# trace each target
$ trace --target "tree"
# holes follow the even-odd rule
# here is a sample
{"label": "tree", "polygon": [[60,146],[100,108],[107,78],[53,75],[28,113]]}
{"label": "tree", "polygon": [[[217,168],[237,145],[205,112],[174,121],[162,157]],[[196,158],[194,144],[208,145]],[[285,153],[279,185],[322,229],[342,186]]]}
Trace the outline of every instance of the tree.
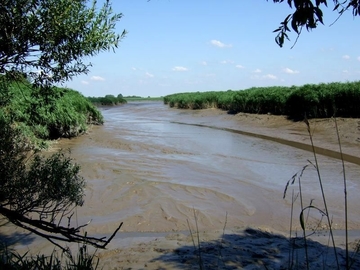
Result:
{"label": "tree", "polygon": [[101,9],[97,11],[97,1],[93,0],[89,8],[87,0],[2,0],[0,7],[0,75],[12,71],[22,71],[37,84],[43,85],[66,81],[79,74],[87,73],[90,63],[84,63],[83,58],[94,56],[100,52],[116,48],[121,38],[125,36],[125,31],[120,35],[114,32],[116,22],[121,19],[122,14],[113,13],[110,1],[106,0]]}
{"label": "tree", "polygon": [[110,1],[106,0],[102,7],[98,10],[96,0],[90,3],[86,0],[2,0],[0,6],[0,163],[0,214],[14,224],[30,231],[47,239],[60,247],[57,240],[69,242],[80,242],[93,245],[99,248],[104,248],[121,227],[122,222],[108,240],[81,235],[80,229],[87,225],[72,227],[71,222],[72,213],[74,208],[83,204],[85,181],[79,174],[79,166],[73,163],[71,159],[62,152],[55,154],[48,158],[41,157],[38,152],[34,152],[28,139],[20,132],[19,123],[14,122],[11,113],[1,109],[11,98],[9,88],[10,83],[25,78],[45,96],[53,91],[52,84],[65,82],[78,74],[87,73],[91,63],[85,63],[83,59],[107,50],[114,50],[126,33],[116,34],[115,29],[116,23],[120,20],[122,14],[113,13]]}
{"label": "tree", "polygon": [[[295,9],[294,13],[288,15],[276,30],[273,31],[277,33],[275,40],[278,45],[282,47],[285,41],[285,39],[290,40],[287,33],[291,31],[289,25],[290,23],[292,28],[299,37],[304,26],[308,31],[316,28],[319,23],[323,24],[323,7],[327,7],[327,0],[287,0],[286,2],[290,7]],[[360,0],[333,0],[334,6],[333,11],[338,12],[340,18],[347,10],[352,10],[352,16],[360,16]],[[273,0],[274,3],[284,3],[284,0]]]}

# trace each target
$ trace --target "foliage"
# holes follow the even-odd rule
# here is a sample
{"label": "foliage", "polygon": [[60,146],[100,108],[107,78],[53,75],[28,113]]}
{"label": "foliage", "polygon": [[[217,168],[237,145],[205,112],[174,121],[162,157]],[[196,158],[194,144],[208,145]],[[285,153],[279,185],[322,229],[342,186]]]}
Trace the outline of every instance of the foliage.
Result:
{"label": "foliage", "polygon": [[149,97],[132,96],[127,96],[123,98],[128,102],[135,101],[163,101],[163,97],[153,97],[147,96]]}
{"label": "foliage", "polygon": [[[0,192],[0,214],[16,225],[26,229],[47,239],[52,242],[55,240],[61,240],[71,242],[79,242],[88,243],[99,247],[103,247],[109,242],[102,239],[92,238],[81,235],[79,229],[85,226],[70,227],[71,213],[74,208],[83,204],[84,191],[85,183],[83,178],[79,175],[80,167],[72,162],[70,158],[62,152],[58,152],[46,158],[42,157],[37,153],[31,153],[28,141],[23,135],[20,129],[11,124],[11,119],[6,115],[0,112],[0,181],[1,185]],[[62,222],[65,217],[67,217],[67,228]],[[33,158],[29,158],[30,153]]]}
{"label": "foliage", "polygon": [[186,93],[173,94],[164,97],[164,103],[172,107],[176,107],[182,109],[201,109],[213,107],[229,111],[231,113],[239,113],[239,112],[264,114],[268,113],[278,115],[286,115],[291,119],[298,120],[302,120],[305,114],[310,118],[331,117],[335,115],[340,117],[360,117],[360,109],[358,105],[360,102],[360,82],[349,82],[347,83],[309,84],[301,86],[283,87],[256,87],[244,90],[235,91],[227,90],[229,91]]}
{"label": "foliage", "polygon": [[110,1],[106,0],[100,10],[97,9],[97,4],[95,0],[89,5],[87,0],[44,0],[40,1],[30,0],[2,0],[0,7],[1,11],[0,20],[1,27],[0,32],[0,75],[14,71],[24,71],[30,79],[38,85],[50,85],[57,82],[64,82],[79,74],[87,73],[90,63],[84,63],[83,59],[118,46],[120,39],[126,35],[125,31],[120,35],[113,32],[116,22],[120,20],[122,14],[113,14]]}
{"label": "foliage", "polygon": [[[317,27],[319,23],[324,24],[323,19],[323,13],[322,9],[327,6],[327,0],[286,0],[288,1],[280,0],[273,0],[274,3],[282,3],[286,2],[290,7],[295,9],[294,13],[288,15],[276,30],[273,31],[277,33],[275,40],[277,44],[281,47],[283,46],[285,39],[289,40],[287,32],[291,32],[289,25],[290,23],[292,28],[299,36],[304,26],[308,31]],[[338,12],[340,18],[347,10],[352,10],[352,16],[360,16],[360,1],[356,0],[333,0],[334,6],[333,11]]]}
{"label": "foliage", "polygon": [[95,105],[106,105],[106,106],[110,105],[114,105],[123,104],[127,102],[122,96],[120,93],[116,98],[114,95],[106,95],[103,97],[87,97],[88,100]]}
{"label": "foliage", "polygon": [[123,97],[127,99],[128,98],[143,98],[140,96],[133,95],[131,96],[127,96]]}
{"label": "foliage", "polygon": [[68,252],[59,256],[58,252],[54,250],[49,256],[41,255],[31,256],[27,256],[27,254],[21,255],[14,251],[12,251],[7,248],[0,250],[0,269],[17,270],[39,269],[44,270],[59,270],[63,269],[70,270],[93,270],[98,268],[99,259],[93,254],[89,254],[87,248],[84,244],[83,246],[81,246],[77,255],[75,256]]}
{"label": "foliage", "polygon": [[[98,110],[85,98],[76,91],[55,87],[55,83],[62,83],[80,74],[87,73],[90,63],[85,63],[84,60],[101,52],[115,49],[126,33],[116,34],[115,27],[122,14],[113,13],[110,1],[105,0],[101,8],[97,7],[97,1],[75,0],[2,0],[0,6],[0,162],[0,214],[14,224],[43,237],[62,248],[56,241],[80,242],[104,249],[120,228],[121,223],[109,240],[81,235],[79,230],[87,225],[72,227],[71,220],[73,207],[82,206],[84,193],[84,181],[79,174],[80,167],[61,151],[45,159],[32,149],[30,137],[43,139],[75,136],[85,131],[87,123],[102,123],[102,118]],[[66,217],[66,225],[62,224]]]}
{"label": "foliage", "polygon": [[290,119],[291,118],[297,120],[303,119],[304,115],[306,114],[308,118],[325,118],[334,116],[343,117],[360,117],[360,109],[358,105],[360,101],[360,82],[335,83],[312,85],[305,85],[297,89],[290,94],[286,104],[286,112]]}
{"label": "foliage", "polygon": [[[8,94],[10,97],[0,109],[5,113],[9,115],[14,123],[21,127],[24,133],[35,142],[36,138],[41,139],[53,139],[61,137],[74,137],[86,131],[88,124],[103,124],[103,119],[99,111],[82,95],[78,92],[70,89],[54,87],[33,87],[30,83],[26,81],[14,81],[8,82]],[[0,88],[2,94],[7,91]]]}
{"label": "foliage", "polygon": [[[176,107],[182,109],[202,109],[214,107],[222,109],[224,105],[225,106],[229,103],[224,103],[225,100],[230,101],[233,94],[232,91],[224,92],[218,91],[212,91],[210,92],[206,92],[186,93],[182,93],[170,95],[164,97],[164,103],[169,105],[171,107]],[[221,101],[220,99],[221,96]]]}

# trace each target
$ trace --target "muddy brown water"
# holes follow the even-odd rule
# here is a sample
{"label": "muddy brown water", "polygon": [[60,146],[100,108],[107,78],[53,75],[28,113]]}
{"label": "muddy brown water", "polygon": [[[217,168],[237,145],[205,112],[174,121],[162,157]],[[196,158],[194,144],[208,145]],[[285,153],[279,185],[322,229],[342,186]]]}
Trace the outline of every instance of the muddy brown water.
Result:
{"label": "muddy brown water", "polygon": [[[171,109],[159,102],[138,102],[118,107],[106,108],[102,110],[106,122],[104,126],[95,128],[87,136],[61,143],[61,147],[71,147],[74,159],[82,165],[82,172],[88,183],[87,204],[80,210],[88,220],[88,214],[97,214],[92,217],[94,223],[106,226],[118,220],[124,221],[123,231],[174,231],[187,229],[187,220],[194,222],[194,209],[201,229],[222,228],[225,222],[227,226],[268,226],[285,231],[288,227],[291,199],[291,188],[287,197],[283,199],[284,188],[287,181],[313,158],[312,153],[271,141],[217,129],[218,122],[211,123],[214,128],[198,126],[200,120],[192,117],[191,111]],[[342,165],[338,160],[318,155],[327,198],[332,209],[332,215],[338,227],[342,227],[343,197]],[[360,169],[358,165],[347,163],[345,168],[348,182],[351,225],[357,228],[360,220],[360,203],[358,199]],[[309,204],[311,199],[323,210],[316,170],[309,165],[301,179],[305,204]],[[299,191],[295,184],[295,194]]]}
{"label": "muddy brown water", "polygon": [[[97,235],[107,235],[114,230],[119,222],[124,222],[121,232],[127,233],[188,231],[188,223],[194,229],[197,222],[199,230],[221,230],[225,227],[230,228],[257,227],[285,231],[289,231],[291,204],[291,193],[298,194],[298,181],[287,190],[287,197],[283,199],[284,189],[287,181],[313,159],[312,153],[290,146],[217,128],[227,124],[214,121],[210,126],[201,126],[201,118],[194,118],[191,111],[172,109],[160,102],[134,102],[121,106],[101,109],[106,122],[102,127],[93,127],[87,135],[75,139],[59,141],[55,148],[71,148],[71,154],[75,161],[81,165],[83,175],[87,181],[85,205],[76,211],[76,223],[81,224],[92,220],[87,229],[89,233]],[[339,160],[319,155],[319,162],[328,204],[335,228],[344,229],[343,207],[344,203],[342,169]],[[360,166],[346,162],[346,174],[348,181],[349,211],[350,229],[360,229],[360,201],[358,197],[360,186],[359,182]],[[310,165],[305,171],[301,179],[304,203],[323,207],[316,170]],[[300,228],[298,217],[300,211],[299,198],[295,201],[293,226],[295,230]],[[317,224],[318,213],[314,210],[308,219],[310,228],[314,228]]]}

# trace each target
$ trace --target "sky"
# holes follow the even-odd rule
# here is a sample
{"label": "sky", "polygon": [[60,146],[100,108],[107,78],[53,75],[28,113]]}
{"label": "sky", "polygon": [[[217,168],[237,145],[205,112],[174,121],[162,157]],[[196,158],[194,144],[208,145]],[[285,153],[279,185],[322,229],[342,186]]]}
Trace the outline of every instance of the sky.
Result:
{"label": "sky", "polygon": [[354,18],[349,11],[333,24],[337,17],[336,12],[332,12],[333,2],[329,1],[329,8],[324,10],[324,24],[309,33],[305,29],[292,49],[297,36],[294,32],[290,32],[290,39],[281,49],[275,42],[275,30],[288,14],[292,11],[286,3],[275,4],[270,0],[150,0],[113,0],[113,11],[124,15],[117,25],[116,30],[119,34],[125,29],[128,33],[114,52],[103,52],[87,60],[93,64],[88,74],[75,77],[64,85],[80,92],[86,96],[104,96],[108,94],[128,96],[157,97],[183,92],[225,91],[229,89],[238,90],[256,87],[281,85],[286,86],[314,83],[341,82],[360,80],[360,37],[359,32],[360,18]]}

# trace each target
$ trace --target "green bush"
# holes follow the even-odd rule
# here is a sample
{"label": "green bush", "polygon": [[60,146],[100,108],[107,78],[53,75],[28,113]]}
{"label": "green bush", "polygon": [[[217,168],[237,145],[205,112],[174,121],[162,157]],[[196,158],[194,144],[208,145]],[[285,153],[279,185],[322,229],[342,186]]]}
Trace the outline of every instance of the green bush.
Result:
{"label": "green bush", "polygon": [[[20,81],[6,81],[3,77],[0,81],[1,93],[6,93],[0,97],[0,110],[4,114],[9,116],[14,124],[22,129],[23,133],[35,143],[39,143],[41,140],[54,139],[61,137],[74,137],[86,131],[88,124],[103,124],[103,117],[96,107],[78,92],[67,88],[51,87],[34,88],[26,80]],[[35,140],[40,139],[40,141]]]}

